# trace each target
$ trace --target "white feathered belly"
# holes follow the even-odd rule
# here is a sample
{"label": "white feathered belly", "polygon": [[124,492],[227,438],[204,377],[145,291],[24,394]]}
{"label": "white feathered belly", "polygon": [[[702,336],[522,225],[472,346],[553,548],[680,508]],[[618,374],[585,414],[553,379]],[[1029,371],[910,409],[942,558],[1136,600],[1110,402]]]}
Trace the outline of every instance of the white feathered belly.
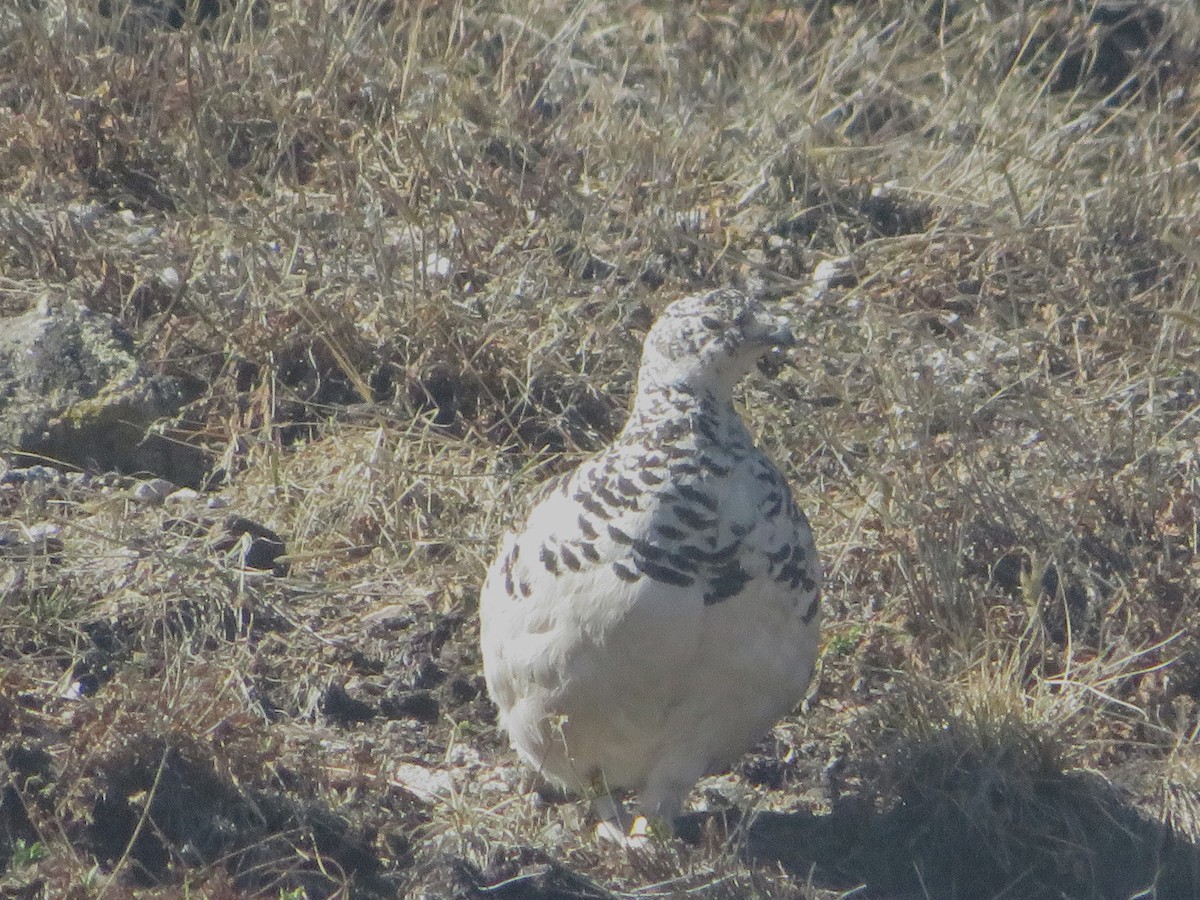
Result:
{"label": "white feathered belly", "polygon": [[[750,583],[737,597],[706,607],[694,590],[647,580],[613,589],[615,580],[603,569],[560,578],[561,595],[553,602],[507,597],[482,609],[485,677],[515,749],[531,767],[569,788],[582,791],[598,783],[609,789],[641,789],[654,767],[671,758],[699,774],[724,770],[801,699],[816,655],[816,622],[802,623],[792,596],[784,596],[779,585],[765,578]],[[503,577],[495,566],[488,581]]]}

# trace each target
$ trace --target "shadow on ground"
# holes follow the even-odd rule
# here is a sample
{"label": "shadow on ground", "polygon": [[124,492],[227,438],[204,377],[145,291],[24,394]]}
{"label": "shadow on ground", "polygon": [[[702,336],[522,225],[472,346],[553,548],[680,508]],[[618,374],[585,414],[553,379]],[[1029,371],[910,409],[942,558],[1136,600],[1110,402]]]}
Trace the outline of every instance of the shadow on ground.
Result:
{"label": "shadow on ground", "polygon": [[875,812],[870,802],[857,796],[843,798],[831,815],[764,813],[756,815],[746,828],[746,851],[753,860],[776,862],[792,874],[820,886],[844,890],[864,886],[858,898],[927,898],[954,900],[1061,898],[1112,900],[1136,897],[1183,900],[1200,896],[1200,848],[1165,825],[1150,820],[1122,799],[1109,784],[1094,774],[1068,773],[1039,781],[1030,797],[1015,798],[990,781],[988,769],[960,770],[961,776],[977,775],[975,796],[911,788],[887,811]]}
{"label": "shadow on ground", "polygon": [[[843,794],[831,814],[761,812],[748,816],[737,810],[686,815],[676,826],[684,844],[703,845],[709,835],[725,833],[751,867],[743,880],[726,891],[718,879],[691,887],[697,896],[720,899],[743,896],[758,874],[785,872],[796,892],[810,885],[822,896],[851,894],[858,900],[1151,900],[1193,900],[1200,895],[1200,846],[1183,834],[1145,814],[1108,780],[1092,773],[1060,770],[1052,757],[1040,756],[1039,745],[1003,741],[972,753],[951,730],[900,749],[891,796],[887,802],[862,794]],[[545,900],[577,900],[618,896],[546,853],[525,847],[505,850],[485,872],[460,863],[448,879],[456,888],[455,896]]]}

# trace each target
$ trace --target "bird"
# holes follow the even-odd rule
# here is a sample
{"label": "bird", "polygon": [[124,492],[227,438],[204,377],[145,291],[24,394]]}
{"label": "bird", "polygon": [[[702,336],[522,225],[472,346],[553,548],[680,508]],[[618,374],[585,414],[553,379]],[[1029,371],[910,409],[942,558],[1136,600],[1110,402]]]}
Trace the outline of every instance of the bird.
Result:
{"label": "bird", "polygon": [[[734,389],[765,358],[797,343],[786,321],[740,290],[721,288],[678,299],[664,307],[645,337],[632,408],[624,427],[610,445],[534,490],[521,523],[503,538],[480,590],[480,646],[486,684],[502,726],[520,759],[550,784],[592,800],[597,837],[639,848],[660,831],[669,834],[690,790],[703,776],[725,772],[804,697],[818,657],[821,569],[811,528],[783,474],[755,442],[734,405]],[[632,814],[622,798],[635,795]]]}

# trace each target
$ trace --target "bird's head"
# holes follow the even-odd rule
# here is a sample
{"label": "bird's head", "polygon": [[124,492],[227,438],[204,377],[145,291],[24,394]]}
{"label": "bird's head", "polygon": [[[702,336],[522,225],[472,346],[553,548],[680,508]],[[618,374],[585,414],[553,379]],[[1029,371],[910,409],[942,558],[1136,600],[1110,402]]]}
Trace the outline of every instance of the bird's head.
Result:
{"label": "bird's head", "polygon": [[731,392],[735,384],[751,371],[760,359],[775,349],[793,346],[796,342],[784,319],[773,314],[761,303],[736,290],[718,289],[706,293],[689,296],[669,304],[654,323],[645,339],[639,380],[642,387],[684,385],[696,390],[706,390],[718,395]]}

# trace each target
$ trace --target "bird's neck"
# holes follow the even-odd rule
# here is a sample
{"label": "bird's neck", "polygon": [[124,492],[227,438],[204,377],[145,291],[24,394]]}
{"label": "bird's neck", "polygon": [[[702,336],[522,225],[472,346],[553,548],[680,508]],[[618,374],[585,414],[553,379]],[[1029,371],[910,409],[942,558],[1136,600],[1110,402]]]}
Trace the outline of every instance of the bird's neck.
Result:
{"label": "bird's neck", "polygon": [[717,391],[709,387],[697,387],[685,382],[657,384],[640,384],[632,412],[622,434],[622,438],[636,440],[654,439],[661,440],[669,434],[676,439],[693,436],[697,446],[738,437],[745,430],[733,407],[732,394],[729,390]]}

